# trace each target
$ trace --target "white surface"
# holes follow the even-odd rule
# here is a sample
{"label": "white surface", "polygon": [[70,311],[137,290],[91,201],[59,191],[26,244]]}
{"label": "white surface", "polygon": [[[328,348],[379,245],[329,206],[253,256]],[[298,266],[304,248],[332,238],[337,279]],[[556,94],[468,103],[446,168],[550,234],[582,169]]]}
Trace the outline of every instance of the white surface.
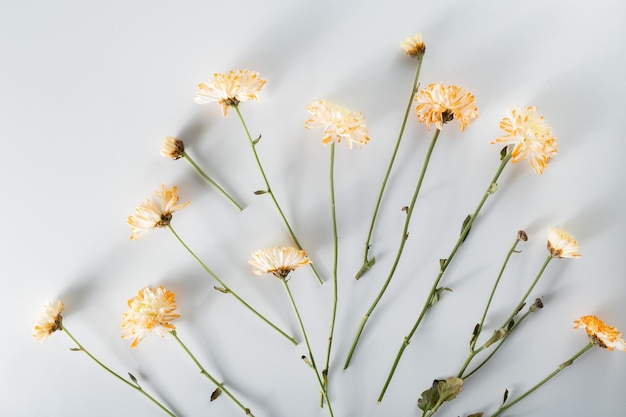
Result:
{"label": "white surface", "polygon": [[[267,82],[259,102],[240,105],[253,134],[264,135],[258,149],[272,185],[300,239],[328,282],[319,287],[309,270],[294,271],[291,282],[319,362],[323,362],[330,311],[332,246],[327,174],[329,149],[321,145],[321,132],[304,130],[307,102],[323,97],[365,114],[372,142],[359,151],[337,147],[336,178],[340,247],[340,300],[331,371],[331,395],[336,416],[418,416],[416,400],[433,379],[455,374],[466,355],[467,342],[501,262],[518,229],[524,228],[532,238],[513,259],[486,325],[489,330],[506,316],[538,269],[545,255],[545,236],[550,225],[562,226],[579,240],[584,257],[552,261],[532,297],[542,296],[547,308],[523,326],[455,402],[443,406],[439,416],[495,411],[506,386],[514,398],[587,343],[583,330],[571,330],[573,319],[591,313],[626,331],[624,234],[623,97],[626,92],[623,18],[626,8],[622,2],[508,1],[366,2],[296,1],[230,2],[5,2],[1,16],[0,99],[5,155],[0,171],[4,184],[1,278],[5,308],[5,334],[0,353],[0,416],[163,415],[157,408],[76,352],[64,334],[54,334],[44,345],[31,341],[32,324],[46,299],[59,296],[65,303],[64,324],[99,358],[119,373],[134,372],[142,384],[181,416],[243,415],[226,397],[209,404],[210,385],[173,341],[152,335],[131,352],[128,341],[120,339],[119,322],[127,300],[145,285],[163,285],[176,292],[180,312],[179,335],[202,361],[252,408],[257,416],[323,416],[312,372],[299,360],[305,345],[292,347],[228,297],[212,290],[213,282],[165,229],[130,242],[127,215],[162,183],[179,186],[181,198],[193,202],[174,216],[173,225],[189,245],[245,298],[294,335],[299,330],[278,280],[253,276],[246,261],[254,249],[291,243],[269,199],[250,194],[263,185],[235,113],[224,119],[218,105],[194,105],[195,86],[209,74],[240,68],[256,69]],[[396,137],[415,65],[401,53],[399,41],[417,32],[421,32],[428,47],[420,82],[440,82],[460,84],[475,94],[480,117],[462,134],[453,122],[442,132],[411,224],[410,239],[394,280],[366,329],[350,369],[340,370],[358,323],[391,267],[402,225],[402,206],[408,204],[430,136],[412,113],[374,237],[375,267],[359,283],[354,280],[375,199]],[[451,250],[465,215],[473,210],[498,165],[498,122],[513,104],[537,106],[559,139],[560,151],[542,176],[534,175],[526,161],[507,168],[500,181],[500,191],[491,198],[441,284],[455,288],[430,313],[407,350],[382,405],[375,401],[399,344],[411,326],[436,273],[438,260]],[[596,349],[505,415],[515,416],[606,416],[623,414],[626,403],[622,388],[626,354]],[[240,215],[184,163],[158,156],[165,135],[180,135],[194,159],[248,206]]]}

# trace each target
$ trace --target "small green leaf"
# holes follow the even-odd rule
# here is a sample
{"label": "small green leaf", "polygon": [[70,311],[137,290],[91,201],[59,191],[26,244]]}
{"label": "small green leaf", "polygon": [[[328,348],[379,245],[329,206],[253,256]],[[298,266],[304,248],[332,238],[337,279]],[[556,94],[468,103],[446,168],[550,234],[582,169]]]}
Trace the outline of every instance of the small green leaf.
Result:
{"label": "small green leaf", "polygon": [[443,269],[444,266],[447,261],[447,259],[439,259],[440,269]]}
{"label": "small green leaf", "polygon": [[477,323],[474,328],[472,334],[472,336],[470,342],[470,346],[471,346],[478,336],[480,329],[480,323]]}
{"label": "small green leaf", "polygon": [[254,191],[254,194],[257,195],[262,195],[268,193],[268,191],[266,190],[258,190]]}
{"label": "small green leaf", "polygon": [[432,386],[428,389],[422,392],[420,397],[417,402],[417,407],[425,412],[431,409],[437,405],[439,399],[438,388],[437,390],[439,380],[434,380]]}
{"label": "small green leaf", "polygon": [[452,289],[451,289],[447,287],[440,287],[435,290],[435,291],[432,296],[429,304],[429,308],[433,306],[439,301],[441,297],[441,292],[446,291],[452,292]]}
{"label": "small green leaf", "polygon": [[73,352],[81,351],[81,349],[76,347],[72,347],[71,349],[70,347],[70,351],[75,351]]}
{"label": "small green leaf", "polygon": [[259,135],[255,140],[254,139],[252,143],[254,144],[252,145],[256,145],[261,139],[262,135],[260,133]]}
{"label": "small green leaf", "polygon": [[229,292],[230,294],[230,290],[227,289],[222,287],[214,286],[213,288],[218,291],[222,293],[228,294]]}
{"label": "small green leaf", "polygon": [[509,392],[508,389],[505,389],[503,396],[502,406],[507,401]]}
{"label": "small green leaf", "polygon": [[500,160],[503,160],[506,156],[508,152],[508,145],[504,147],[503,147],[500,152]]}
{"label": "small green leaf", "polygon": [[210,397],[210,400],[211,402],[215,400],[221,395],[222,391],[218,386],[212,393]]}
{"label": "small green leaf", "polygon": [[129,372],[128,373],[128,374],[133,383],[139,387],[138,381],[137,380],[135,376]]}
{"label": "small green leaf", "polygon": [[469,213],[464,220],[462,225],[461,234],[462,238],[462,242],[464,242],[469,234],[471,229],[471,226],[470,226],[464,236],[463,233],[464,232],[466,227],[470,222],[472,219],[472,217]]}

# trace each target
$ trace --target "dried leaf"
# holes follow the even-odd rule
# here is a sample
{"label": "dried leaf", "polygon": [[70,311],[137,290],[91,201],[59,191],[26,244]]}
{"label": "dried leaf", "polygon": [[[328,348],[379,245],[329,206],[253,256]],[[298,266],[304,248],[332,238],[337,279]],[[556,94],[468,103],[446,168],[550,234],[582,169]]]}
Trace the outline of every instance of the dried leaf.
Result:
{"label": "dried leaf", "polygon": [[267,193],[269,191],[265,190],[258,190],[254,191],[254,194],[257,195],[262,195]]}
{"label": "dried leaf", "polygon": [[252,143],[254,144],[252,145],[256,145],[261,139],[262,135],[260,133],[259,135],[255,140],[254,139]]}
{"label": "dried leaf", "polygon": [[449,377],[444,381],[440,381],[437,385],[439,400],[437,401],[441,402],[450,401],[456,398],[458,394],[462,392],[463,381],[461,378],[455,377]]}
{"label": "dried leaf", "polygon": [[221,395],[222,391],[218,386],[212,393],[210,397],[210,400],[211,402],[215,400]]}
{"label": "dried leaf", "polygon": [[508,389],[505,389],[503,396],[502,406],[506,401],[507,401],[509,392]]}
{"label": "dried leaf", "polygon": [[138,382],[135,376],[129,372],[128,373],[128,374],[130,378],[133,382],[135,385],[139,386]]}

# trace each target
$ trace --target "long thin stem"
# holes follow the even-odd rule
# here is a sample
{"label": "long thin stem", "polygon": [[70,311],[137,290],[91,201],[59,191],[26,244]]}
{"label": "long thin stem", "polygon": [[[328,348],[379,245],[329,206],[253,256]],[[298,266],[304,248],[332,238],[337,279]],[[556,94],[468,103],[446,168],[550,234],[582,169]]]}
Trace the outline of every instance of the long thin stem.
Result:
{"label": "long thin stem", "polygon": [[183,152],[182,156],[195,168],[200,175],[212,185],[225,197],[241,212],[244,208],[232,197],[217,183],[203,171],[187,153]]}
{"label": "long thin stem", "polygon": [[281,279],[281,280],[288,295],[291,304],[295,314],[304,340],[306,345],[309,357],[308,358],[311,367],[315,374],[317,380],[320,387],[321,393],[325,400],[331,417],[335,417],[334,416],[329,398],[323,382],[320,376],[309,341],[308,337],[305,330],[300,314],[290,289],[287,282],[286,278]]}
{"label": "long thin stem", "polygon": [[434,134],[427,152],[415,190],[410,204],[406,212],[404,227],[402,233],[398,250],[394,262],[386,280],[378,294],[366,313],[361,322],[354,339],[344,365],[344,370],[348,367],[363,330],[370,316],[373,312],[387,288],[396,270],[406,242],[408,238],[408,230],[410,221],[421,186],[434,148],[440,133],[438,128]]}
{"label": "long thin stem", "polygon": [[501,405],[495,413],[490,417],[496,417],[531,394],[563,370],[573,364],[573,362],[593,347],[593,343],[589,342],[587,345],[571,357],[566,361],[562,363],[551,373],[531,388],[525,392],[520,396],[506,405]]}
{"label": "long thin stem", "polygon": [[208,274],[220,284],[221,288],[216,288],[221,292],[229,294],[236,298],[244,306],[271,327],[292,343],[292,344],[297,345],[295,338],[289,335],[274,324],[245,301],[216,275],[186,244],[175,231],[171,225],[167,226],[172,233],[181,244],[202,267]]}
{"label": "long thin stem", "polygon": [[[285,225],[294,242],[299,249],[303,251],[303,248],[296,236],[277,200],[272,189],[271,188],[268,180],[256,150],[256,141],[253,140],[248,128],[238,106],[233,106],[243,127],[252,150],[258,167],[260,171],[266,187],[265,193],[269,194]],[[319,283],[323,285],[323,281],[320,276],[313,263],[309,263],[309,264]]]}
{"label": "long thin stem", "polygon": [[101,362],[80,344],[74,337],[67,329],[63,324],[61,329],[76,345],[78,349],[84,353],[101,367],[116,378],[140,393],[143,395],[167,414],[172,417],[176,417],[176,415],[168,409],[157,400],[145,391],[143,389],[138,383],[130,381],[124,378],[109,368]]}
{"label": "long thin stem", "polygon": [[244,406],[224,385],[217,380],[209,373],[206,370],[200,363],[197,359],[177,335],[176,331],[173,330],[169,332],[192,360],[195,364],[200,370],[201,374],[208,378],[215,385],[238,405],[245,413],[247,415],[254,417],[249,408]]}
{"label": "long thin stem", "polygon": [[406,124],[412,105],[414,96],[417,91],[418,82],[423,60],[423,55],[418,57],[418,62],[411,92],[405,113],[392,155],[384,178],[379,193],[377,201],[370,225],[364,251],[362,266],[355,276],[357,280],[373,266],[376,260],[375,257],[368,259],[368,253],[371,245],[370,244],[376,220],[383,196],[392,168],[402,139]]}
{"label": "long thin stem", "polygon": [[408,334],[404,339],[394,361],[391,369],[379,396],[378,401],[381,402],[392,378],[403,353],[420,324],[425,315],[426,311],[433,306],[434,296],[437,291],[439,283],[445,271],[450,264],[457,251],[466,238],[472,225],[489,196],[494,193],[497,188],[497,181],[505,167],[511,158],[512,152],[508,149],[506,153],[502,158],[501,162],[496,172],[474,212],[467,220],[459,237],[449,256],[440,263],[440,270],[433,284],[422,309],[415,323]]}

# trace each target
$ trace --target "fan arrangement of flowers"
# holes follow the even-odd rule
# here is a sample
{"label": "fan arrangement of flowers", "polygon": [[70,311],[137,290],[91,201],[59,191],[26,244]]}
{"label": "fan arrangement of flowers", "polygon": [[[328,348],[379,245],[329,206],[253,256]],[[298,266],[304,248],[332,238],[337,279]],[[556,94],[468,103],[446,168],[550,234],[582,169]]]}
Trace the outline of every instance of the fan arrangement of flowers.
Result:
{"label": "fan arrangement of flowers", "polygon": [[[251,135],[240,108],[242,102],[257,100],[265,82],[257,72],[238,69],[225,74],[215,74],[200,84],[194,101],[199,104],[219,103],[225,118],[232,109],[241,123],[266,188],[253,192],[270,198],[292,239],[289,246],[260,249],[251,254],[249,262],[255,275],[274,275],[284,288],[297,320],[301,334],[299,339],[277,326],[243,298],[196,255],[172,226],[173,215],[191,202],[179,202],[178,187],[162,185],[127,218],[133,240],[156,228],[166,228],[216,283],[215,289],[232,297],[266,325],[294,345],[304,343],[307,353],[300,358],[311,370],[319,387],[320,403],[334,417],[331,383],[338,370],[330,367],[330,355],[345,355],[344,369],[350,366],[353,355],[358,349],[361,336],[395,274],[403,253],[414,208],[437,141],[443,130],[457,124],[462,132],[479,116],[473,95],[461,86],[435,83],[419,88],[419,77],[426,49],[420,34],[403,40],[401,47],[408,57],[416,60],[416,70],[406,110],[367,230],[363,251],[363,264],[355,267],[357,281],[375,266],[376,258],[370,251],[373,231],[408,119],[413,109],[418,120],[433,134],[410,203],[404,208],[405,218],[394,260],[384,282],[359,324],[355,323],[354,337],[348,353],[332,351],[338,300],[338,232],[335,208],[334,166],[336,144],[345,142],[349,148],[364,146],[370,141],[365,116],[325,99],[314,100],[306,107],[311,116],[305,123],[305,129],[323,129],[322,144],[330,146],[330,192],[334,246],[330,284],[333,288],[333,298],[329,305],[331,319],[326,351],[323,357],[315,355],[289,283],[292,272],[303,267],[309,267],[321,285],[323,280],[289,222],[271,186],[256,148],[262,138]],[[518,246],[529,239],[521,229],[505,255],[488,297],[482,314],[470,335],[469,352],[456,375],[434,380],[432,386],[415,395],[422,417],[435,415],[443,404],[458,398],[464,384],[488,362],[516,329],[543,306],[542,299],[528,299],[552,259],[581,257],[579,245],[566,231],[551,226],[547,234],[547,254],[527,290],[513,307],[508,317],[489,335],[483,337],[483,327],[500,281],[513,254],[521,253]],[[444,274],[468,236],[485,203],[499,189],[498,179],[508,164],[527,160],[535,174],[542,174],[559,149],[550,127],[534,106],[522,107],[514,106],[499,123],[504,134],[491,143],[503,145],[499,153],[499,165],[473,212],[466,217],[457,240],[447,257],[439,260],[439,269],[413,325],[400,343],[399,349],[381,386],[378,402],[383,400],[406,348],[430,309],[434,307],[450,289],[441,285]],[[153,331],[162,337],[171,336],[214,387],[211,402],[224,394],[246,415],[253,415],[250,408],[202,365],[177,334],[175,322],[179,317],[174,292],[160,286],[142,288],[128,303],[128,311],[123,314],[121,322],[121,338],[131,339],[130,348],[135,348]],[[511,399],[506,389],[501,405],[489,415],[495,417],[525,398],[559,373],[594,346],[604,349],[626,351],[623,334],[594,316],[586,315],[574,320],[574,328],[585,328],[589,341],[577,352],[527,391]],[[82,352],[113,376],[140,393],[169,416],[176,415],[141,386],[137,378],[129,372],[127,378],[113,371],[94,356],[70,333],[62,318],[64,303],[60,300],[50,300],[44,307],[34,327],[33,339],[42,341],[56,331],[64,332],[75,345],[70,349]],[[195,163],[186,151],[182,139],[167,136],[162,144],[161,155],[175,160],[184,159],[240,212],[244,207]],[[484,416],[481,411],[467,417]]]}

